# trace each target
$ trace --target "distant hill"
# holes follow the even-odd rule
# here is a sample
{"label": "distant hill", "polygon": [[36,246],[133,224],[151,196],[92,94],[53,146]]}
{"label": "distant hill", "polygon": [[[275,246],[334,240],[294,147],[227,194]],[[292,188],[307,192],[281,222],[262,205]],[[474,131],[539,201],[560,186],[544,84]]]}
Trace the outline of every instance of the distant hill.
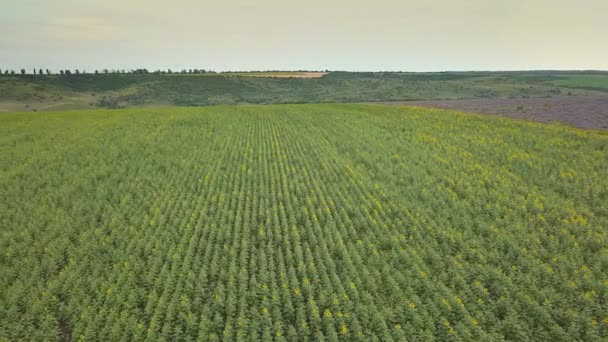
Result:
{"label": "distant hill", "polygon": [[559,95],[595,95],[608,92],[608,73],[599,71],[524,71],[520,72],[449,72],[427,73],[391,72],[331,72],[327,74],[318,74],[311,78],[302,77],[303,72],[226,73],[180,74],[105,74],[55,75],[0,75],[0,111],[39,111],[93,108],[115,108],[157,106],[191,106],[287,103],[366,102],[490,98],[508,98],[549,97]]}

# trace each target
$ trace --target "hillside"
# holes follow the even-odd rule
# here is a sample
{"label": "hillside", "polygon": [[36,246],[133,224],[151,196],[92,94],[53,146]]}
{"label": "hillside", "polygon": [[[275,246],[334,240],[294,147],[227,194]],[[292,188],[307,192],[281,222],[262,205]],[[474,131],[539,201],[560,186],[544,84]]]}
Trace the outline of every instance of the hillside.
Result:
{"label": "hillside", "polygon": [[532,72],[494,72],[398,73],[364,73],[332,72],[319,78],[284,77],[290,74],[277,73],[275,77],[251,77],[274,75],[266,73],[186,74],[102,74],[98,75],[86,74],[65,76],[53,75],[0,75],[0,111],[39,111],[76,109],[163,106],[190,106],[285,103],[352,102],[368,102],[492,98],[515,98],[564,96],[573,95],[596,95],[608,93],[608,72]]}
{"label": "hillside", "polygon": [[[0,192],[5,200],[0,205],[0,340],[222,340],[233,341],[292,340],[399,341],[409,340],[516,341],[599,341],[608,339],[608,206],[608,135],[565,127],[430,109],[368,105],[317,104],[311,105],[233,106],[108,110],[41,113],[0,113]],[[210,78],[233,85],[256,80]]]}

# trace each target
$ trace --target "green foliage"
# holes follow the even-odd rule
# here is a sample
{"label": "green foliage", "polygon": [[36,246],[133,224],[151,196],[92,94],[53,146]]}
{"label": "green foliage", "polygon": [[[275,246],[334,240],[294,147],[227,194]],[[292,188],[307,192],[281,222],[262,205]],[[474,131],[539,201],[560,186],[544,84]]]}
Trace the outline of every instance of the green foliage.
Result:
{"label": "green foliage", "polygon": [[83,111],[77,112],[0,114],[0,308],[0,340],[302,340],[390,341],[419,340],[540,341],[604,340],[608,338],[608,158],[608,136],[564,127],[420,108],[325,104]]}

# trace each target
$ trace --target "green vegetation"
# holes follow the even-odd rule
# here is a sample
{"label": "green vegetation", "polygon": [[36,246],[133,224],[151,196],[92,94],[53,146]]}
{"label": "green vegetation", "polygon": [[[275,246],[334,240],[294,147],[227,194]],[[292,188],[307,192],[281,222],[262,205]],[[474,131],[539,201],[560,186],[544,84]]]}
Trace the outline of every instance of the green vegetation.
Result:
{"label": "green vegetation", "polygon": [[564,77],[561,79],[551,82],[557,86],[564,87],[597,90],[608,91],[608,77],[600,75],[585,75],[583,76],[576,76]]}
{"label": "green vegetation", "polygon": [[[362,105],[294,105],[111,110],[73,112],[0,114],[0,275],[0,340],[98,340],[102,341],[157,340],[352,340],[575,341],[605,341],[608,337],[608,135],[559,126],[417,108]],[[326,79],[344,83],[347,75],[334,75]]]}
{"label": "green vegetation", "polygon": [[[608,92],[608,73],[596,72],[511,72],[507,73],[461,72],[433,73],[364,73],[332,72],[320,78],[298,78],[283,77],[290,73],[243,73],[127,74],[17,75],[0,75],[0,111],[39,110],[60,110],[78,108],[112,108],[177,105],[182,106],[233,105],[242,104],[364,102],[442,99],[531,97],[596,94]],[[278,77],[260,77],[273,75]]]}

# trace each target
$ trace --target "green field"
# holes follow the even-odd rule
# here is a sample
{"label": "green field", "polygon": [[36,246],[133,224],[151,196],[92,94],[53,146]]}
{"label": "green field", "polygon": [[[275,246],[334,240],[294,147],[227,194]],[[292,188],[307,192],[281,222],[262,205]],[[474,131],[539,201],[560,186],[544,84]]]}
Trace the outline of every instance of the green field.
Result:
{"label": "green field", "polygon": [[608,334],[608,135],[591,131],[430,109],[365,105],[316,104],[310,105],[232,106],[0,114],[0,340],[185,340],[266,341],[270,340],[425,341],[439,340],[484,341],[606,341]]}
{"label": "green field", "polygon": [[552,82],[555,86],[565,87],[587,89],[595,90],[608,91],[608,77],[603,76],[599,75],[586,75],[582,76],[572,76],[557,80]]}

